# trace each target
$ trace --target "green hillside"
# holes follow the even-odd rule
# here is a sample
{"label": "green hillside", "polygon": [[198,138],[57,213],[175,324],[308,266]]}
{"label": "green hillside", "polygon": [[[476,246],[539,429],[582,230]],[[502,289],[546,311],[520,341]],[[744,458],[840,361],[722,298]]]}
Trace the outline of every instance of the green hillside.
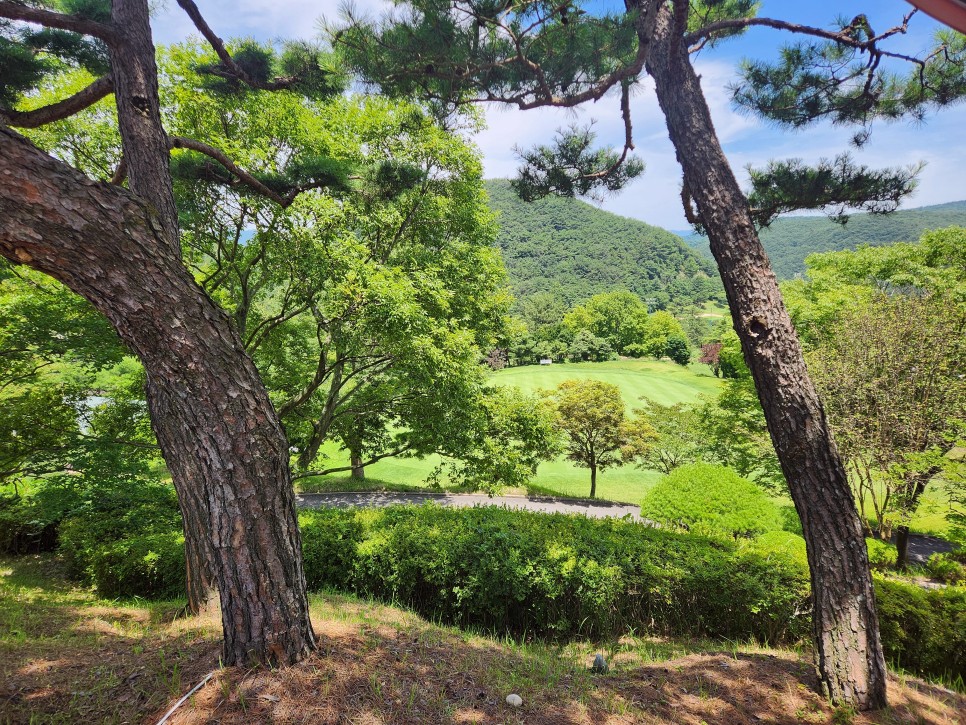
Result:
{"label": "green hillside", "polygon": [[493,208],[499,212],[501,231],[498,239],[516,298],[523,299],[534,293],[548,291],[561,297],[568,306],[601,292],[625,289],[664,305],[670,302],[677,304],[700,303],[723,294],[712,264],[693,251],[677,236],[663,229],[610,213],[578,200],[554,197],[528,203],[518,199],[507,180],[490,180],[485,183]]}
{"label": "green hillside", "polygon": [[[844,226],[836,224],[823,217],[788,217],[778,220],[760,234],[776,273],[780,279],[789,279],[804,274],[804,258],[812,253],[854,249],[863,244],[877,246],[902,241],[916,241],[925,230],[966,224],[966,200],[900,211],[884,216],[855,213]],[[685,241],[710,261],[711,257],[706,237],[691,235]]]}

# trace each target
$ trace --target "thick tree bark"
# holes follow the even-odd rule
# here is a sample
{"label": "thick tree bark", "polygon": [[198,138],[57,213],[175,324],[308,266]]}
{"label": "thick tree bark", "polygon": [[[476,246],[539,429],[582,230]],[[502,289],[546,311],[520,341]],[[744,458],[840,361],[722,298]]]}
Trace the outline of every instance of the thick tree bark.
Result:
{"label": "thick tree bark", "polygon": [[[161,122],[156,60],[146,0],[113,0],[112,5],[112,27],[116,30],[110,48],[113,86],[129,187],[132,191],[155,209],[158,226],[158,236],[176,255],[180,255],[179,225],[169,168],[169,142]],[[186,590],[188,597],[188,611],[197,615],[217,601],[214,576],[215,558],[206,521],[179,496],[183,515],[186,556]],[[197,489],[200,484],[201,470],[172,465],[169,469],[178,491]],[[160,394],[149,377],[146,392],[149,407],[154,410],[156,397]]]}
{"label": "thick tree bark", "polygon": [[[218,584],[215,575],[215,557],[208,530],[208,522],[203,511],[190,506],[181,506],[185,540],[187,612],[194,615],[216,610],[220,603],[217,588]],[[194,480],[177,483],[176,489],[195,486]]]}
{"label": "thick tree bark", "polygon": [[251,660],[281,664],[297,661],[315,646],[310,623],[286,439],[274,410],[253,365],[226,316],[193,281],[171,244],[157,207],[120,188],[91,181],[77,171],[43,153],[9,130],[0,128],[0,254],[14,262],[27,264],[60,280],[99,309],[145,365],[153,425],[176,486],[188,526],[202,521],[210,535],[225,632],[224,662],[241,663]]}
{"label": "thick tree bark", "polygon": [[823,687],[834,701],[849,703],[863,710],[886,705],[886,668],[880,641],[871,576],[860,522],[842,463],[833,443],[820,401],[808,376],[801,349],[743,195],[717,139],[709,111],[684,43],[675,38],[671,8],[664,4],[654,27],[654,45],[647,63],[688,188],[698,208],[725,287],[746,362],[751,369],[775,448],[803,527],[811,573],[814,631],[818,668]]}

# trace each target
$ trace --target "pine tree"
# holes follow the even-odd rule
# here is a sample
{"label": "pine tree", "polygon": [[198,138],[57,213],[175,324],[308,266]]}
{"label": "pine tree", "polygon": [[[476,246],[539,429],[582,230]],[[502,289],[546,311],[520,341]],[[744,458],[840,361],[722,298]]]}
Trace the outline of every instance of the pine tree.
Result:
{"label": "pine tree", "polygon": [[921,118],[928,110],[952,104],[966,95],[966,41],[962,35],[940,32],[934,46],[915,56],[889,50],[890,42],[906,31],[913,12],[887,31],[875,32],[864,14],[831,30],[756,16],[758,4],[749,0],[625,0],[625,11],[606,13],[588,3],[539,0],[409,0],[379,22],[347,15],[341,26],[329,28],[352,66],[383,93],[425,97],[443,112],[471,103],[498,102],[525,110],[542,107],[571,108],[613,97],[620,106],[626,138],[620,151],[598,150],[586,128],[565,130],[550,144],[525,153],[516,189],[525,199],[553,193],[570,196],[601,193],[618,188],[643,170],[635,158],[629,93],[646,74],[652,79],[683,174],[681,197],[688,219],[707,234],[722,277],[744,355],[754,379],[770,433],[804,529],[812,578],[815,647],[822,686],[832,699],[866,710],[886,705],[885,663],[879,638],[874,596],[859,518],[842,465],[767,258],[758,237],[758,229],[782,213],[796,209],[823,209],[841,220],[851,208],[883,213],[894,209],[915,184],[916,169],[873,170],[856,164],[847,154],[810,168],[798,160],[775,162],[753,173],[750,193],[743,193],[721,148],[691,57],[699,50],[711,48],[755,25],[767,27],[804,39],[784,49],[777,64],[747,63],[733,95],[738,104],[779,124],[798,128],[822,119],[858,126],[855,145],[862,145],[876,119]]}
{"label": "pine tree", "polygon": [[[0,241],[0,254],[15,264],[25,264],[53,276],[90,301],[143,363],[147,374],[146,391],[154,429],[178,493],[184,521],[192,605],[202,607],[213,581],[220,597],[225,638],[223,662],[288,664],[299,660],[316,646],[310,623],[287,441],[267,394],[228,317],[201,290],[183,264],[169,160],[171,147],[190,149],[197,154],[188,170],[247,186],[284,206],[303,190],[338,184],[330,163],[299,160],[284,178],[259,178],[236,166],[224,152],[194,139],[168,137],[160,119],[157,74],[147,0],[62,0],[47,2],[1,0],[0,5]],[[339,89],[317,50],[293,44],[278,53],[244,45],[233,58],[190,0],[179,3],[218,55],[219,62],[207,69],[211,82],[228,94],[286,89],[322,97]],[[31,145],[8,127],[34,128],[70,116],[113,93],[124,155],[111,183],[96,182]],[[68,98],[30,111],[20,108],[22,100],[58,73],[78,69],[92,73],[97,80]]]}

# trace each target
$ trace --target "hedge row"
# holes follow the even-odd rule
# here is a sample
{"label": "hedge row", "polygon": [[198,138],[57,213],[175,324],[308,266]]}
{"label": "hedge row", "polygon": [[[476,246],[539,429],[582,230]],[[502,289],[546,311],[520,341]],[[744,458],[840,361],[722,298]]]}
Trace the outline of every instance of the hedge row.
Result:
{"label": "hedge row", "polygon": [[[494,508],[450,509],[430,505],[373,510],[320,510],[300,513],[306,576],[311,591],[331,588],[403,604],[433,619],[513,635],[555,638],[610,636],[632,629],[663,634],[786,642],[807,638],[810,632],[808,605],[809,579],[801,538],[781,531],[738,543],[651,529],[630,521],[532,513]],[[61,548],[78,573],[92,582],[103,596],[183,597],[185,574],[183,536],[164,525],[168,503],[156,500],[146,507],[158,513],[148,531],[134,531],[134,518],[117,515],[97,526],[92,515],[66,520],[61,527]],[[955,587],[929,591],[876,576],[876,589],[883,643],[889,662],[921,674],[966,678],[966,588]]]}
{"label": "hedge row", "polygon": [[808,577],[791,558],[718,541],[653,529],[628,521],[511,511],[489,507],[463,510],[427,506],[366,511],[320,510],[300,515],[309,589],[335,588],[406,605],[431,618],[502,632],[554,637],[611,635],[632,628],[671,634],[787,641],[807,635]]}

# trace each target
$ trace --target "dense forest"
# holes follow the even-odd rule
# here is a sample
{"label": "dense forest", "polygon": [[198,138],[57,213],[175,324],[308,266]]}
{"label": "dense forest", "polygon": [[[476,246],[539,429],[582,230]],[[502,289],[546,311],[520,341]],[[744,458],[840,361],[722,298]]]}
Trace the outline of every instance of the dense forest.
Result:
{"label": "dense forest", "polygon": [[652,309],[665,307],[672,299],[675,304],[700,303],[724,295],[710,261],[701,258],[672,233],[637,220],[619,216],[574,199],[551,197],[530,203],[522,201],[513,191],[508,180],[487,180],[486,187],[493,209],[499,212],[500,233],[497,242],[502,252],[515,296],[521,302],[537,292],[552,292],[570,306],[599,293],[620,289],[631,291],[647,301]]}
{"label": "dense forest", "polygon": [[[805,273],[805,258],[813,253],[854,249],[862,245],[876,246],[918,239],[924,231],[966,224],[966,200],[900,211],[884,216],[865,214],[854,214],[844,226],[823,217],[815,216],[781,218],[760,233],[774,270],[780,279],[792,279]],[[684,237],[687,244],[711,261],[707,238],[693,233]]]}

